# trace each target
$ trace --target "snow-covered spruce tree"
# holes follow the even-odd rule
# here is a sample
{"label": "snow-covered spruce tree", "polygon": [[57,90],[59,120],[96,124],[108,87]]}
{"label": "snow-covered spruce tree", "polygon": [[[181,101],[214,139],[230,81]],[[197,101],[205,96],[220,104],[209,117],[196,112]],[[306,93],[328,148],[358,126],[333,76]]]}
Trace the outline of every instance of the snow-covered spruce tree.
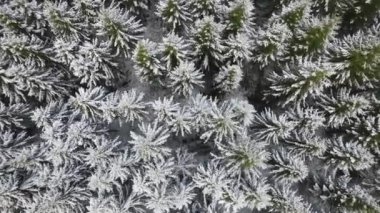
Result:
{"label": "snow-covered spruce tree", "polygon": [[236,35],[237,33],[246,32],[250,32],[251,27],[252,23],[253,13],[253,6],[251,2],[252,1],[242,0],[235,0],[229,2],[225,9],[225,14],[224,21],[226,26],[225,30],[225,34],[228,35]]}
{"label": "snow-covered spruce tree", "polygon": [[78,51],[77,47],[79,43],[78,41],[66,41],[62,38],[58,38],[53,42],[52,46],[51,50],[52,50],[54,54],[53,59],[58,63],[66,64],[70,64],[71,62],[75,61],[78,56]]}
{"label": "snow-covered spruce tree", "polygon": [[84,25],[80,22],[79,17],[77,17],[73,8],[68,5],[68,2],[62,1],[57,1],[55,2],[48,2],[44,4],[44,8],[43,12],[48,22],[51,29],[55,36],[60,37],[67,40],[78,40],[84,36],[83,29]]}
{"label": "snow-covered spruce tree", "polygon": [[300,104],[304,103],[308,99],[312,98],[312,96],[320,96],[323,92],[327,88],[331,87],[331,82],[329,78],[334,74],[334,72],[331,64],[321,62],[321,60],[317,61],[309,61],[300,59],[296,62],[292,63],[287,63],[282,69],[281,73],[273,72],[271,74],[268,78],[271,83],[270,90],[267,92],[269,96],[273,96],[282,100],[284,105],[291,103]]}
{"label": "snow-covered spruce tree", "polygon": [[[275,11],[265,24],[256,28],[252,35],[257,38],[253,42],[253,50],[254,54],[253,59],[261,64],[261,66],[265,66],[269,64],[274,65],[281,61],[289,59],[289,48],[303,47],[303,44],[296,44],[295,33],[296,29],[301,29],[300,26],[304,21],[306,28],[310,16],[311,4],[310,0],[292,1],[285,0],[277,3],[282,6],[281,9]],[[306,31],[298,31],[299,36],[303,36]],[[294,45],[288,42],[293,40]]]}
{"label": "snow-covered spruce tree", "polygon": [[377,83],[380,78],[379,74],[377,71],[380,66],[379,51],[380,53],[380,25],[376,25],[371,28],[366,30],[362,30],[352,35],[348,35],[340,39],[336,39],[328,46],[328,60],[335,64],[338,72],[334,75],[334,79],[340,83],[355,87],[371,87],[373,83]]}
{"label": "snow-covered spruce tree", "polygon": [[252,57],[254,61],[258,62],[261,66],[265,66],[272,62],[272,63],[284,57],[285,51],[285,47],[284,42],[289,39],[291,35],[291,31],[287,25],[276,20],[270,20],[269,24],[262,26],[255,30],[254,35],[255,39],[252,42],[254,57]]}
{"label": "snow-covered spruce tree", "polygon": [[120,123],[124,121],[129,122],[141,121],[146,113],[147,103],[143,102],[144,93],[138,93],[133,89],[128,91],[117,91],[106,96],[105,100],[101,102],[101,107],[104,112],[104,117],[108,122],[112,122],[116,119],[118,119]]}
{"label": "snow-covered spruce tree", "polygon": [[284,23],[291,31],[294,31],[300,24],[303,20],[307,20],[310,17],[311,3],[309,0],[293,1],[295,0],[282,0],[288,3],[282,3],[282,7],[279,12],[275,13],[271,18],[270,20]]}
{"label": "snow-covered spruce tree", "polygon": [[192,63],[188,62],[184,61],[186,62],[181,62],[174,70],[170,72],[168,76],[169,80],[169,86],[174,89],[173,90],[174,94],[179,94],[184,96],[188,96],[192,93],[196,86],[197,87],[202,87],[203,83],[203,74],[198,70],[196,70],[195,65]]}
{"label": "snow-covered spruce tree", "polygon": [[25,95],[23,92],[23,87],[18,84],[18,82],[12,74],[11,72],[9,73],[8,74],[8,69],[1,69],[0,72],[1,85],[2,85],[1,95],[7,98],[8,98],[11,103],[18,102],[22,101],[20,100],[25,100]]}
{"label": "snow-covered spruce tree", "polygon": [[110,45],[110,41],[104,42],[95,39],[91,41],[86,41],[78,47],[79,49],[75,58],[71,61],[70,65],[70,69],[73,75],[80,79],[80,83],[85,84],[89,86],[94,86],[103,81],[105,85],[111,85],[116,83],[115,81],[120,79],[123,75],[123,73],[115,70],[117,65],[113,60]]}
{"label": "snow-covered spruce tree", "polygon": [[197,18],[201,18],[206,16],[210,16],[219,15],[221,5],[221,1],[219,0],[195,0],[190,2],[191,13]]}
{"label": "snow-covered spruce tree", "polygon": [[271,172],[275,181],[281,183],[291,183],[300,181],[304,179],[305,179],[308,174],[308,170],[302,158],[292,155],[292,153],[288,153],[284,150],[280,150],[280,151],[274,153],[273,158],[272,156],[274,162],[272,168],[271,167]]}
{"label": "snow-covered spruce tree", "polygon": [[219,148],[221,152],[221,156],[218,156],[218,159],[224,160],[228,169],[235,173],[251,174],[259,178],[261,174],[261,169],[268,167],[266,163],[269,159],[269,153],[265,149],[266,143],[262,142],[253,141],[249,136],[243,134],[243,136],[235,141],[230,140],[225,144],[218,144],[218,148]]}
{"label": "snow-covered spruce tree", "polygon": [[43,4],[41,4],[34,0],[33,1],[21,0],[14,1],[8,1],[7,4],[2,4],[0,7],[1,14],[0,17],[0,22],[2,26],[1,32],[11,32],[27,34],[30,33],[39,35],[43,35],[46,31],[46,26],[47,20],[44,19],[42,15],[42,8]]}
{"label": "snow-covered spruce tree", "polygon": [[162,18],[162,19],[167,26],[170,31],[179,32],[187,29],[186,25],[189,20],[190,22],[190,15],[188,6],[188,2],[184,0],[160,0],[157,7],[157,15]]}
{"label": "snow-covered spruce tree", "polygon": [[354,123],[347,131],[349,134],[355,138],[355,140],[359,141],[366,147],[370,148],[373,152],[378,153],[380,152],[379,143],[380,142],[378,138],[380,135],[380,130],[379,132],[380,125],[380,121],[378,116],[371,116],[365,117],[367,116],[362,116],[360,119],[355,122]]}
{"label": "snow-covered spruce tree", "polygon": [[121,3],[125,6],[128,11],[139,14],[140,13],[144,10],[148,9],[148,0],[122,0]]}
{"label": "snow-covered spruce tree", "polygon": [[227,67],[223,67],[216,77],[215,80],[216,88],[217,88],[224,92],[230,92],[233,90],[238,88],[242,79],[243,74],[241,69],[239,66],[235,65],[228,65]]}
{"label": "snow-covered spruce tree", "polygon": [[160,84],[164,74],[162,69],[162,65],[160,64],[160,60],[157,55],[160,53],[158,44],[152,41],[144,39],[145,40],[140,40],[137,44],[133,54],[133,60],[136,65],[135,70],[136,68],[136,73],[140,80],[152,84],[152,83],[156,84]]}
{"label": "snow-covered spruce tree", "polygon": [[77,16],[79,16],[80,20],[85,22],[87,27],[94,23],[95,17],[96,19],[98,9],[100,8],[102,4],[101,0],[79,0],[73,2],[73,7],[76,12]]}
{"label": "snow-covered spruce tree", "polygon": [[235,213],[256,212],[346,212],[379,213],[380,173],[380,97],[379,0],[232,0],[116,0],[112,1],[92,0],[2,0],[0,6],[0,212],[11,213],[100,212],[164,213],[227,212]]}
{"label": "snow-covered spruce tree", "polygon": [[182,62],[189,57],[189,45],[188,41],[181,37],[180,37],[174,33],[169,33],[168,35],[163,38],[163,42],[160,45],[160,46],[162,53],[162,59],[165,64],[166,62],[166,68],[170,71],[174,69],[176,67]]}
{"label": "snow-covered spruce tree", "polygon": [[161,99],[161,98],[150,103],[156,119],[161,122],[168,123],[172,120],[175,114],[180,110],[180,106],[179,103],[173,103],[173,96],[172,96],[169,98],[165,97]]}
{"label": "snow-covered spruce tree", "polygon": [[233,64],[236,64],[241,65],[251,59],[252,54],[251,53],[251,41],[249,37],[244,33],[240,33],[235,36],[229,36],[227,40],[225,43],[226,49],[225,47],[226,55],[226,61],[228,61]]}
{"label": "snow-covered spruce tree", "polygon": [[191,102],[188,104],[189,110],[193,118],[193,124],[197,133],[199,130],[203,128],[206,124],[206,122],[210,113],[212,104],[212,100],[207,97],[200,94],[198,94],[193,97],[192,96],[189,102]]}
{"label": "snow-covered spruce tree", "polygon": [[289,212],[302,213],[300,212],[310,213],[312,212],[311,207],[311,205],[304,201],[304,200],[301,196],[297,195],[297,192],[288,185],[276,185],[271,191],[272,197],[271,202],[272,200],[272,205],[270,209],[275,212]]}
{"label": "snow-covered spruce tree", "polygon": [[306,56],[313,56],[319,53],[324,50],[328,43],[334,36],[337,24],[337,20],[333,18],[326,17],[321,20],[315,17],[311,17],[301,21],[299,25],[296,29],[294,29],[292,38],[290,38],[289,46],[286,49],[285,57],[289,57],[292,58]]}
{"label": "snow-covered spruce tree", "polygon": [[344,171],[353,170],[359,171],[371,167],[375,162],[373,154],[371,154],[369,150],[356,142],[350,141],[346,139],[346,142],[343,137],[339,137],[328,143],[328,148],[329,148],[323,158],[327,163],[328,167],[332,167],[331,171],[334,172],[334,170],[340,169]]}
{"label": "snow-covered spruce tree", "polygon": [[279,139],[281,139],[288,136],[291,132],[294,127],[295,123],[289,120],[288,116],[285,113],[279,116],[269,109],[265,109],[262,113],[256,114],[253,121],[252,128],[254,130],[253,134],[259,139],[271,143],[278,143]]}
{"label": "snow-covered spruce tree", "polygon": [[3,36],[2,36],[0,41],[2,44],[0,48],[0,59],[6,63],[28,63],[39,66],[45,66],[47,61],[51,60],[48,54],[43,41],[36,36],[32,35],[29,37],[25,35],[15,35],[11,33],[7,33]]}
{"label": "snow-covered spruce tree", "polygon": [[22,121],[23,121],[29,111],[28,106],[25,104],[17,103],[19,104],[13,104],[8,106],[1,102],[0,103],[0,115],[1,119],[0,124],[0,129],[3,130],[8,130],[16,128],[25,128],[25,127]]}
{"label": "snow-covered spruce tree", "polygon": [[26,101],[26,97],[28,97],[40,101],[50,101],[64,96],[68,94],[69,87],[71,86],[70,84],[65,82],[63,73],[54,74],[58,70],[51,68],[47,68],[43,71],[38,67],[31,64],[21,64],[17,65],[12,65],[6,70],[7,74],[4,76],[9,79],[5,85],[5,90],[8,90],[9,86],[7,84],[14,84],[10,87],[14,89],[8,92],[11,94],[10,101],[17,100],[20,98]]}
{"label": "snow-covered spruce tree", "polygon": [[224,139],[234,139],[235,134],[240,134],[243,130],[242,124],[239,122],[238,117],[235,112],[235,107],[232,103],[227,101],[217,104],[215,100],[211,104],[211,109],[209,113],[208,119],[206,121],[206,131],[201,135],[201,139],[208,141],[212,136],[216,142],[220,142]]}
{"label": "snow-covered spruce tree", "polygon": [[72,105],[74,109],[86,119],[93,119],[98,116],[102,116],[102,111],[100,107],[101,105],[101,100],[105,97],[105,93],[104,88],[100,87],[97,87],[89,89],[80,88],[76,94],[75,93],[75,98],[74,96],[70,97],[70,102],[72,102]]}
{"label": "snow-covered spruce tree", "polygon": [[102,36],[107,36],[108,38],[116,49],[116,54],[119,54],[121,52],[128,56],[131,54],[131,50],[139,39],[140,35],[143,31],[142,25],[140,23],[134,16],[129,15],[129,13],[119,8],[118,4],[115,4],[108,7],[104,7],[100,9],[99,16],[100,14],[99,21],[95,25],[98,29],[97,35]]}
{"label": "snow-covered spruce tree", "polygon": [[345,0],[319,0],[315,2],[315,7],[329,14],[340,15],[343,19],[342,28],[346,28],[355,31],[361,29],[370,25],[374,23],[374,21],[378,20],[379,15],[380,3],[372,0],[368,1],[358,0],[349,1]]}
{"label": "snow-covered spruce tree", "polygon": [[326,177],[326,180],[319,178],[313,188],[313,191],[325,205],[322,209],[327,211],[336,210],[346,212],[378,212],[380,209],[380,207],[375,197],[372,196],[367,192],[360,186],[355,184],[352,186],[349,185],[351,178],[344,175],[343,177],[335,179],[331,177]]}
{"label": "snow-covered spruce tree", "polygon": [[162,146],[166,141],[169,136],[167,129],[164,129],[164,127],[158,127],[158,122],[156,121],[153,125],[147,124],[142,123],[139,128],[142,133],[138,134],[132,131],[131,136],[133,140],[129,142],[133,145],[132,151],[136,152],[135,153],[137,158],[145,161],[149,161],[151,159],[162,159],[170,153],[170,149]]}
{"label": "snow-covered spruce tree", "polygon": [[224,27],[223,25],[215,22],[213,16],[206,16],[201,19],[197,20],[192,30],[192,45],[195,50],[193,54],[196,59],[198,66],[205,70],[208,70],[220,66],[220,64],[223,59],[222,50],[223,52],[224,47],[221,41],[221,34]]}

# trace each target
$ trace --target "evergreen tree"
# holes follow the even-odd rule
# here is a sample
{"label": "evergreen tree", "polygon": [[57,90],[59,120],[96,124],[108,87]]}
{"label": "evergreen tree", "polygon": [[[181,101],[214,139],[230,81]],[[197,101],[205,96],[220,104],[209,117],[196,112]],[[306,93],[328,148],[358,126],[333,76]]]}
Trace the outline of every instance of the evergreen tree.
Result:
{"label": "evergreen tree", "polygon": [[192,33],[192,44],[195,50],[193,54],[196,58],[199,65],[203,69],[207,70],[211,67],[218,67],[223,58],[222,51],[224,47],[221,41],[221,34],[223,25],[219,24],[214,21],[212,16],[205,16],[203,19],[197,20],[195,24],[196,28],[193,28]]}
{"label": "evergreen tree", "polygon": [[157,8],[157,15],[162,18],[164,22],[168,25],[170,31],[178,32],[182,30],[186,29],[186,22],[190,20],[189,15],[190,17],[190,15],[188,11],[188,5],[186,1],[180,0],[160,0],[160,1]]}
{"label": "evergreen tree", "polygon": [[378,0],[191,0],[122,0],[112,1],[90,0],[61,0],[49,1],[27,0],[2,0],[0,6],[0,213],[47,212],[101,213],[120,212],[144,213],[193,212],[289,212],[293,213],[324,212],[349,212],[372,213],[379,212],[380,174],[380,90],[379,86],[380,54],[380,5]]}
{"label": "evergreen tree", "polygon": [[115,4],[110,6],[106,8],[101,8],[99,14],[100,15],[99,20],[95,26],[97,26],[98,30],[97,34],[100,36],[107,36],[111,42],[112,46],[116,47],[116,54],[119,54],[121,52],[128,56],[131,54],[131,50],[140,38],[140,35],[143,31],[142,25],[140,23],[134,16],[131,16],[126,12],[122,10]]}
{"label": "evergreen tree", "polygon": [[147,40],[142,40],[138,42],[133,55],[133,59],[136,65],[136,70],[137,74],[141,81],[145,81],[151,83],[160,83],[163,75],[162,67],[160,63],[160,59],[158,57],[159,52],[158,45],[154,42]]}

